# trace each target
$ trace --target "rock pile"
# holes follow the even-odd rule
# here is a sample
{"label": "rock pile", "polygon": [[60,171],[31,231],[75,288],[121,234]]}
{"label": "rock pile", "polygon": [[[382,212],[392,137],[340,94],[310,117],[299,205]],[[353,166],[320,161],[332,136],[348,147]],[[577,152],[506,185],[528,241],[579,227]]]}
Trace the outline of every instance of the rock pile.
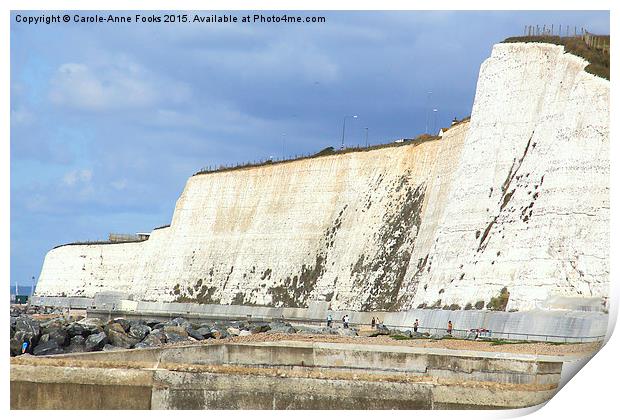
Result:
{"label": "rock pile", "polygon": [[122,349],[155,347],[168,343],[174,343],[212,339],[221,339],[232,336],[240,336],[270,332],[287,333],[296,333],[297,329],[288,323],[280,321],[271,322],[225,321],[194,323],[180,317],[168,321],[150,320],[129,320],[122,318],[116,318],[107,322],[97,318],[83,318],[79,319],[61,316],[45,321],[34,319],[28,313],[11,313],[11,329],[10,352],[11,356],[21,355],[24,345],[26,353],[37,356],[41,356],[66,353],[98,351],[108,351]]}
{"label": "rock pile", "polygon": [[391,330],[380,324],[375,328],[338,328],[318,326],[298,325],[294,326],[281,320],[271,322],[239,321],[191,322],[181,317],[166,321],[154,320],[130,320],[122,318],[116,318],[106,322],[97,318],[77,318],[65,316],[60,312],[48,312],[47,315],[57,315],[51,319],[43,320],[35,319],[30,312],[11,310],[11,328],[10,351],[11,356],[21,355],[25,345],[25,353],[38,356],[69,353],[155,347],[170,343],[190,342],[256,334],[290,334],[335,335],[353,337],[358,336],[367,337],[390,336],[396,339],[428,338],[428,333],[423,334],[407,331]]}

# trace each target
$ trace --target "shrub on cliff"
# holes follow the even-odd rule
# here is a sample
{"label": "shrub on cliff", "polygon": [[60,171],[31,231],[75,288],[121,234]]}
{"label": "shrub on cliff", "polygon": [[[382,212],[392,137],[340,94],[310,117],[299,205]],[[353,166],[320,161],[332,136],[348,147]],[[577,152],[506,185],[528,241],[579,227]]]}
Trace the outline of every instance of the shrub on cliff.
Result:
{"label": "shrub on cliff", "polygon": [[487,309],[498,311],[505,311],[508,303],[510,294],[507,289],[507,287],[503,287],[500,292],[500,295],[496,297],[492,297],[487,305]]}

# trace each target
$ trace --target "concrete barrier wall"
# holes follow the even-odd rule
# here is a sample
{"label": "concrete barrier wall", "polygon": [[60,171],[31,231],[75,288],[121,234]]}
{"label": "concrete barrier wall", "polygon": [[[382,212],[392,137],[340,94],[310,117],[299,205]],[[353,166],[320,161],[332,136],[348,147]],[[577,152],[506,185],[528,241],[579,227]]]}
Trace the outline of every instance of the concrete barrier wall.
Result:
{"label": "concrete barrier wall", "polygon": [[[11,409],[61,408],[102,409],[118,408],[136,409],[380,409],[484,408],[521,407],[542,403],[552,396],[560,379],[562,358],[546,357],[389,346],[371,346],[354,344],[280,342],[276,343],[235,343],[52,356],[43,358],[14,360],[11,366]],[[228,372],[201,369],[215,366],[236,367]]]}

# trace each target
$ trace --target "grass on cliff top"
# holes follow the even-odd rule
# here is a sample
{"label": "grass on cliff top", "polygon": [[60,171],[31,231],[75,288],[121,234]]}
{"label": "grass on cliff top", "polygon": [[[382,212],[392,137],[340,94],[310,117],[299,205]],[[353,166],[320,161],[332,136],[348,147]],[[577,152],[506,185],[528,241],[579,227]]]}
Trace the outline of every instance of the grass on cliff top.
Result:
{"label": "grass on cliff top", "polygon": [[398,143],[393,142],[365,147],[351,147],[340,150],[330,147],[323,149],[317,153],[310,155],[304,155],[282,160],[269,160],[239,164],[231,166],[223,166],[213,169],[203,169],[195,173],[194,176],[198,175],[231,171],[241,169],[255,168],[264,166],[303,160],[308,159],[325,156],[340,155],[356,152],[363,152],[387,148],[421,144],[426,142],[440,139],[440,137],[428,134],[422,134],[414,139]]}
{"label": "grass on cliff top", "polygon": [[502,42],[507,43],[515,43],[519,42],[532,43],[545,43],[564,46],[565,51],[572,54],[580,57],[591,63],[584,69],[590,73],[610,81],[610,56],[609,51],[605,51],[589,47],[581,37],[565,37],[546,35],[540,36],[527,36],[509,37]]}

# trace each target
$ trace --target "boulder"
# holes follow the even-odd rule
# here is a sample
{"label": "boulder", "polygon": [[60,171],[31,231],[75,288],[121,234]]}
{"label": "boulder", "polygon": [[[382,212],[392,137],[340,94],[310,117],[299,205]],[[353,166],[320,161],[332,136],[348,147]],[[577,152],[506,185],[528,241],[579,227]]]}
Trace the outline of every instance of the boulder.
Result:
{"label": "boulder", "polygon": [[20,341],[14,338],[13,337],[10,341],[10,355],[12,356],[16,356],[21,354],[21,350],[23,342]]}
{"label": "boulder", "polygon": [[338,335],[343,336],[348,336],[350,337],[357,336],[357,330],[353,328],[347,328],[349,329],[343,328],[338,328],[337,331]]}
{"label": "boulder", "polygon": [[63,351],[55,340],[48,340],[40,343],[32,350],[33,355],[38,356],[43,356],[48,355],[59,354],[63,353]]}
{"label": "boulder", "polygon": [[322,334],[326,327],[322,328],[323,327],[318,327],[303,325],[299,325],[294,328],[296,329],[298,333],[305,334]]}
{"label": "boulder", "polygon": [[152,347],[159,346],[163,344],[163,342],[159,334],[148,334],[142,342],[138,343],[133,347],[135,348],[139,348]]}
{"label": "boulder", "polygon": [[178,317],[173,319],[169,322],[173,325],[184,327],[184,328],[191,327],[191,323],[190,323],[185,319],[181,317]]}
{"label": "boulder", "polygon": [[269,331],[271,328],[269,324],[267,323],[261,323],[257,324],[254,324],[250,326],[250,330],[253,334],[262,333]]}
{"label": "boulder", "polygon": [[[127,349],[131,348],[141,340],[131,337],[125,332],[120,332],[116,329],[109,329],[107,333],[109,342],[113,346]],[[112,324],[115,325],[120,325],[118,324]]]}
{"label": "boulder", "polygon": [[124,332],[128,332],[131,326],[131,325],[130,321],[123,318],[115,318],[109,323],[112,324],[118,324],[123,328]]}
{"label": "boulder", "polygon": [[70,344],[66,347],[65,351],[68,353],[86,352],[85,343],[86,339],[82,336],[80,335],[76,335],[70,339]]}
{"label": "boulder", "polygon": [[108,343],[108,338],[104,331],[99,333],[89,335],[85,342],[85,351],[97,351],[103,349],[104,345]]}
{"label": "boulder", "polygon": [[192,329],[194,328],[187,328],[186,330],[189,337],[193,338],[197,340],[203,340],[204,338],[205,337],[201,334],[197,332],[199,331]]}
{"label": "boulder", "polygon": [[138,324],[130,326],[129,335],[130,337],[139,340],[137,341],[141,341],[151,332],[151,328],[144,324]]}
{"label": "boulder", "polygon": [[196,330],[196,333],[200,335],[205,339],[209,338],[213,338],[213,333],[211,327],[206,327],[202,326]]}
{"label": "boulder", "polygon": [[25,331],[17,330],[14,335],[13,338],[21,343],[28,342],[29,344],[29,350],[39,342],[40,337],[39,335],[35,336],[34,337],[31,331]]}
{"label": "boulder", "polygon": [[102,332],[104,328],[105,323],[98,318],[85,318],[76,322],[85,328],[86,334],[96,334]]}
{"label": "boulder", "polygon": [[269,324],[270,329],[269,332],[272,333],[281,333],[292,334],[297,332],[297,331],[291,324],[282,322],[273,322]]}
{"label": "boulder", "polygon": [[226,330],[229,335],[232,336],[238,336],[240,335],[240,331],[238,328],[232,327],[228,327]]}
{"label": "boulder", "polygon": [[153,329],[150,333],[146,338],[154,336],[158,338],[163,342],[165,342],[166,339],[164,331],[160,329]]}
{"label": "boulder", "polygon": [[64,327],[64,329],[70,337],[81,336],[86,336],[90,334],[90,330],[86,327],[78,322],[74,322]]}
{"label": "boulder", "polygon": [[59,347],[63,347],[67,344],[69,343],[70,338],[68,334],[64,329],[60,328],[56,329],[51,329],[47,335],[48,335],[50,340],[56,341]]}
{"label": "boulder", "polygon": [[65,319],[63,318],[55,318],[44,322],[40,324],[42,334],[48,333],[53,330],[56,330],[64,328],[67,324]]}
{"label": "boulder", "polygon": [[187,331],[184,327],[180,326],[171,325],[167,325],[165,326],[164,326],[163,330],[166,335],[166,337],[169,333],[171,334],[175,334],[181,336],[185,339],[188,335]]}
{"label": "boulder", "polygon": [[224,329],[218,328],[214,328],[211,330],[212,336],[213,338],[220,339],[226,338],[229,336],[228,332]]}
{"label": "boulder", "polygon": [[108,323],[104,328],[104,330],[108,336],[110,331],[114,331],[120,333],[125,333],[125,330],[121,323]]}
{"label": "boulder", "polygon": [[28,334],[33,337],[38,337],[41,333],[40,323],[33,319],[26,316],[21,316],[17,318],[15,324],[15,328],[16,332],[22,331]]}
{"label": "boulder", "polygon": [[366,328],[358,330],[359,336],[370,337],[376,337],[380,335],[388,335],[390,334],[390,330],[386,327],[381,324],[380,324],[373,328],[368,329]]}
{"label": "boulder", "polygon": [[241,330],[239,334],[239,336],[247,336],[252,335],[252,332],[247,330]]}
{"label": "boulder", "polygon": [[155,329],[155,327],[156,325],[161,323],[161,321],[153,319],[149,319],[144,321],[145,325],[149,326],[151,329]]}

